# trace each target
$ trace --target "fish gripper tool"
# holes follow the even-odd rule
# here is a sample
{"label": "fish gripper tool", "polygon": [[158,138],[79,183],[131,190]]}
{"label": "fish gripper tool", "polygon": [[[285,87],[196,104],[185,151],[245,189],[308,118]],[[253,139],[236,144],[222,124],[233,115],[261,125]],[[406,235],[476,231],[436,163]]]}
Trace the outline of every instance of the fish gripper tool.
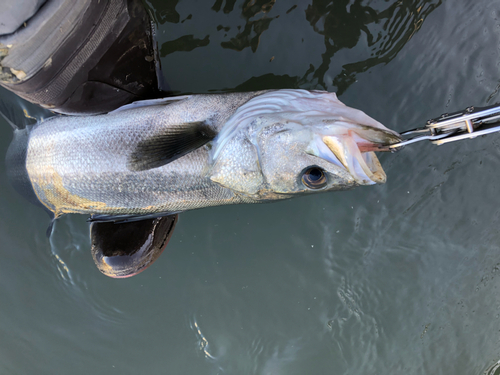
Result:
{"label": "fish gripper tool", "polygon": [[434,119],[428,120],[426,126],[401,133],[403,140],[393,144],[380,146],[380,151],[389,151],[393,152],[401,149],[406,145],[425,140],[429,140],[432,144],[441,145],[447,143],[465,139],[469,139],[496,132],[500,132],[500,104],[496,104],[491,106],[478,108],[473,107],[469,107],[462,111],[455,112],[450,114],[446,113]]}

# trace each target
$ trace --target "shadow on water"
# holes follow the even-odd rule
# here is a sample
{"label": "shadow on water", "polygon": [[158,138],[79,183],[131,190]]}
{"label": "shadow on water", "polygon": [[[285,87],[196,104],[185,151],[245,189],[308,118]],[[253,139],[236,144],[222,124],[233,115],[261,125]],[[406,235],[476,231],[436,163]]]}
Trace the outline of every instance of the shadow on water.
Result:
{"label": "shadow on water", "polygon": [[[222,30],[229,36],[230,40],[220,42],[220,47],[240,52],[247,48],[255,53],[272,22],[293,12],[303,12],[303,16],[316,33],[322,36],[324,41],[324,50],[321,54],[321,64],[316,67],[311,64],[302,76],[277,75],[271,73],[251,78],[237,86],[223,91],[234,91],[279,88],[316,88],[327,89],[333,84],[338,94],[343,94],[356,80],[356,76],[380,64],[388,64],[422,26],[426,18],[438,7],[442,4],[442,0],[405,0],[368,2],[360,0],[351,1],[347,0],[314,0],[302,10],[296,4],[281,14],[273,10],[277,0],[246,0],[237,4],[236,0],[216,0],[210,10],[224,13],[239,12],[244,23],[234,28],[215,23],[210,27],[214,34]],[[180,51],[191,51],[197,48],[209,46],[212,35],[208,34],[201,38],[196,38],[191,34],[161,44],[161,57]],[[156,4],[156,9],[152,10],[153,16],[158,24],[183,22],[193,17],[191,13],[181,21],[181,15],[175,10],[179,0]],[[359,48],[366,44],[360,59],[344,64],[341,71],[332,78],[327,77],[336,53],[346,49]]]}

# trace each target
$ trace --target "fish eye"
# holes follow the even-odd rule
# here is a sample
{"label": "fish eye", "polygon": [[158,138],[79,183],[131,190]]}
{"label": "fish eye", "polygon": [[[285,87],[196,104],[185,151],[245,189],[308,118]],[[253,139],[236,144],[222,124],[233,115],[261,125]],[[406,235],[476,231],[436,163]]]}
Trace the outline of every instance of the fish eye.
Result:
{"label": "fish eye", "polygon": [[307,168],[302,175],[302,181],[305,186],[311,189],[319,189],[324,187],[327,183],[327,178],[323,170],[316,166]]}

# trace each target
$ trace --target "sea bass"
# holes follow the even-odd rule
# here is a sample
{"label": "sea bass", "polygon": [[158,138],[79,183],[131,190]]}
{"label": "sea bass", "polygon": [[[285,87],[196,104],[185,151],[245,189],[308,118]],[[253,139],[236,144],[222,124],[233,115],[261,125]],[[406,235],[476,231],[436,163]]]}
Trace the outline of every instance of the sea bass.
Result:
{"label": "sea bass", "polygon": [[140,220],[212,206],[245,203],[257,203],[285,199],[305,194],[348,189],[358,186],[386,182],[386,176],[374,152],[379,144],[391,144],[400,141],[400,136],[359,110],[344,106],[332,92],[301,90],[269,90],[243,93],[192,95],[136,102],[104,115],[75,117],[57,116],[36,124],[33,128],[19,131],[8,153],[8,163],[14,166],[15,172],[10,174],[15,184],[27,186],[33,197],[57,217],[69,213],[90,214],[95,221]]}

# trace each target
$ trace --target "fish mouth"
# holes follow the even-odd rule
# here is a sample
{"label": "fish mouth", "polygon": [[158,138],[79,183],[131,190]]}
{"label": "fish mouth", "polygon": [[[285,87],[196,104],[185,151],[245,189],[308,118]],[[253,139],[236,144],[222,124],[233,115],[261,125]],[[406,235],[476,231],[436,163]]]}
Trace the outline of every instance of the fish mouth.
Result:
{"label": "fish mouth", "polygon": [[401,139],[398,134],[389,130],[381,129],[365,126],[357,126],[356,128],[347,130],[344,134],[326,135],[319,135],[316,143],[318,147],[319,152],[318,156],[328,161],[345,168],[357,183],[361,185],[365,185],[382,184],[386,182],[386,175],[374,151],[380,150],[382,145],[386,146],[400,141]]}

